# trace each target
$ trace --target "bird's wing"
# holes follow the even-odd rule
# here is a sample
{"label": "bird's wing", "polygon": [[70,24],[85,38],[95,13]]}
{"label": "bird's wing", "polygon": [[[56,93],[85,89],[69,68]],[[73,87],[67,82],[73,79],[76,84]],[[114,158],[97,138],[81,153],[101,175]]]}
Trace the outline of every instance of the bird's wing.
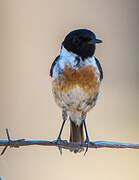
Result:
{"label": "bird's wing", "polygon": [[98,59],[95,57],[96,63],[100,73],[100,81],[102,81],[103,77],[103,71],[100,63]]}
{"label": "bird's wing", "polygon": [[57,56],[55,60],[53,62],[50,69],[50,75],[52,78],[53,73],[53,69],[57,62],[60,56]]}

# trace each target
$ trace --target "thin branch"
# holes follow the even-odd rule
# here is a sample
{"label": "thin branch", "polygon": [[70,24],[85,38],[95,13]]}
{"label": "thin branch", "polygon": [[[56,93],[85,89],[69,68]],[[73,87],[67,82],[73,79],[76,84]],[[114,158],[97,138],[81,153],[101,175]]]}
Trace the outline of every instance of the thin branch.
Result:
{"label": "thin branch", "polygon": [[[1,154],[2,156],[6,150],[8,146],[10,147],[14,147],[16,148],[22,146],[37,145],[50,146],[54,146],[58,147],[59,145],[56,140],[52,141],[44,140],[24,140],[26,139],[11,140],[10,137],[8,130],[9,129],[6,129],[6,133],[8,138],[8,140],[0,140],[0,146],[5,146]],[[126,148],[139,149],[139,144],[125,143],[118,142],[106,141],[93,141],[95,142],[90,142],[88,146],[90,148]],[[87,147],[87,144],[85,143],[71,143],[66,140],[62,140],[60,144],[61,148],[65,149],[74,150],[78,150],[84,148],[82,147]]]}

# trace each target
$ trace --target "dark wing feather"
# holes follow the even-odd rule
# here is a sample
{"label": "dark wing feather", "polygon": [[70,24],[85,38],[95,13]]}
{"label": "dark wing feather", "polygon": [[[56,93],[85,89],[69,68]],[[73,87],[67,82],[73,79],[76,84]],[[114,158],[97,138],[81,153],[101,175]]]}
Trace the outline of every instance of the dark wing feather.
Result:
{"label": "dark wing feather", "polygon": [[103,71],[100,63],[98,59],[95,57],[96,63],[98,67],[100,74],[100,81],[102,81],[103,77]]}
{"label": "dark wing feather", "polygon": [[52,78],[53,70],[53,69],[58,60],[60,56],[57,56],[55,60],[53,62],[50,69],[50,75]]}

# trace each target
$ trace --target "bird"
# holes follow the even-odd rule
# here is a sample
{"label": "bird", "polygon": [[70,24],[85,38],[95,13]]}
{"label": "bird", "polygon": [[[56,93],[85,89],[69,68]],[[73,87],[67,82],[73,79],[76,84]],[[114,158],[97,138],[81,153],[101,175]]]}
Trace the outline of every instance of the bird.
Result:
{"label": "bird", "polygon": [[[60,53],[53,62],[50,69],[50,74],[52,82],[52,92],[56,103],[62,110],[62,117],[63,121],[57,140],[59,150],[62,155],[62,149],[60,146],[61,141],[61,137],[64,125],[68,117],[70,121],[70,134],[69,143],[86,143],[86,149],[84,155],[88,150],[89,144],[90,142],[87,130],[86,121],[86,116],[89,111],[94,107],[98,98],[99,94],[100,85],[103,78],[103,71],[100,63],[98,59],[94,55],[97,43],[102,43],[102,40],[96,38],[96,36],[94,32],[88,29],[78,29],[74,30],[67,34],[63,42],[62,43]],[[85,150],[82,148],[76,148],[72,150],[75,153],[80,152]],[[85,131],[86,138],[84,141],[84,132]]]}

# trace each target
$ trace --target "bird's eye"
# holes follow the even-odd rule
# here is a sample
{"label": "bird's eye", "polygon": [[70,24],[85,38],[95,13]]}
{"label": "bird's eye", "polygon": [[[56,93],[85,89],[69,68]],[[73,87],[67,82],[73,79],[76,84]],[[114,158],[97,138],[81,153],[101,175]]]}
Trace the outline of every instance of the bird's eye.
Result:
{"label": "bird's eye", "polygon": [[78,38],[74,38],[73,41],[74,44],[79,44],[80,40]]}

